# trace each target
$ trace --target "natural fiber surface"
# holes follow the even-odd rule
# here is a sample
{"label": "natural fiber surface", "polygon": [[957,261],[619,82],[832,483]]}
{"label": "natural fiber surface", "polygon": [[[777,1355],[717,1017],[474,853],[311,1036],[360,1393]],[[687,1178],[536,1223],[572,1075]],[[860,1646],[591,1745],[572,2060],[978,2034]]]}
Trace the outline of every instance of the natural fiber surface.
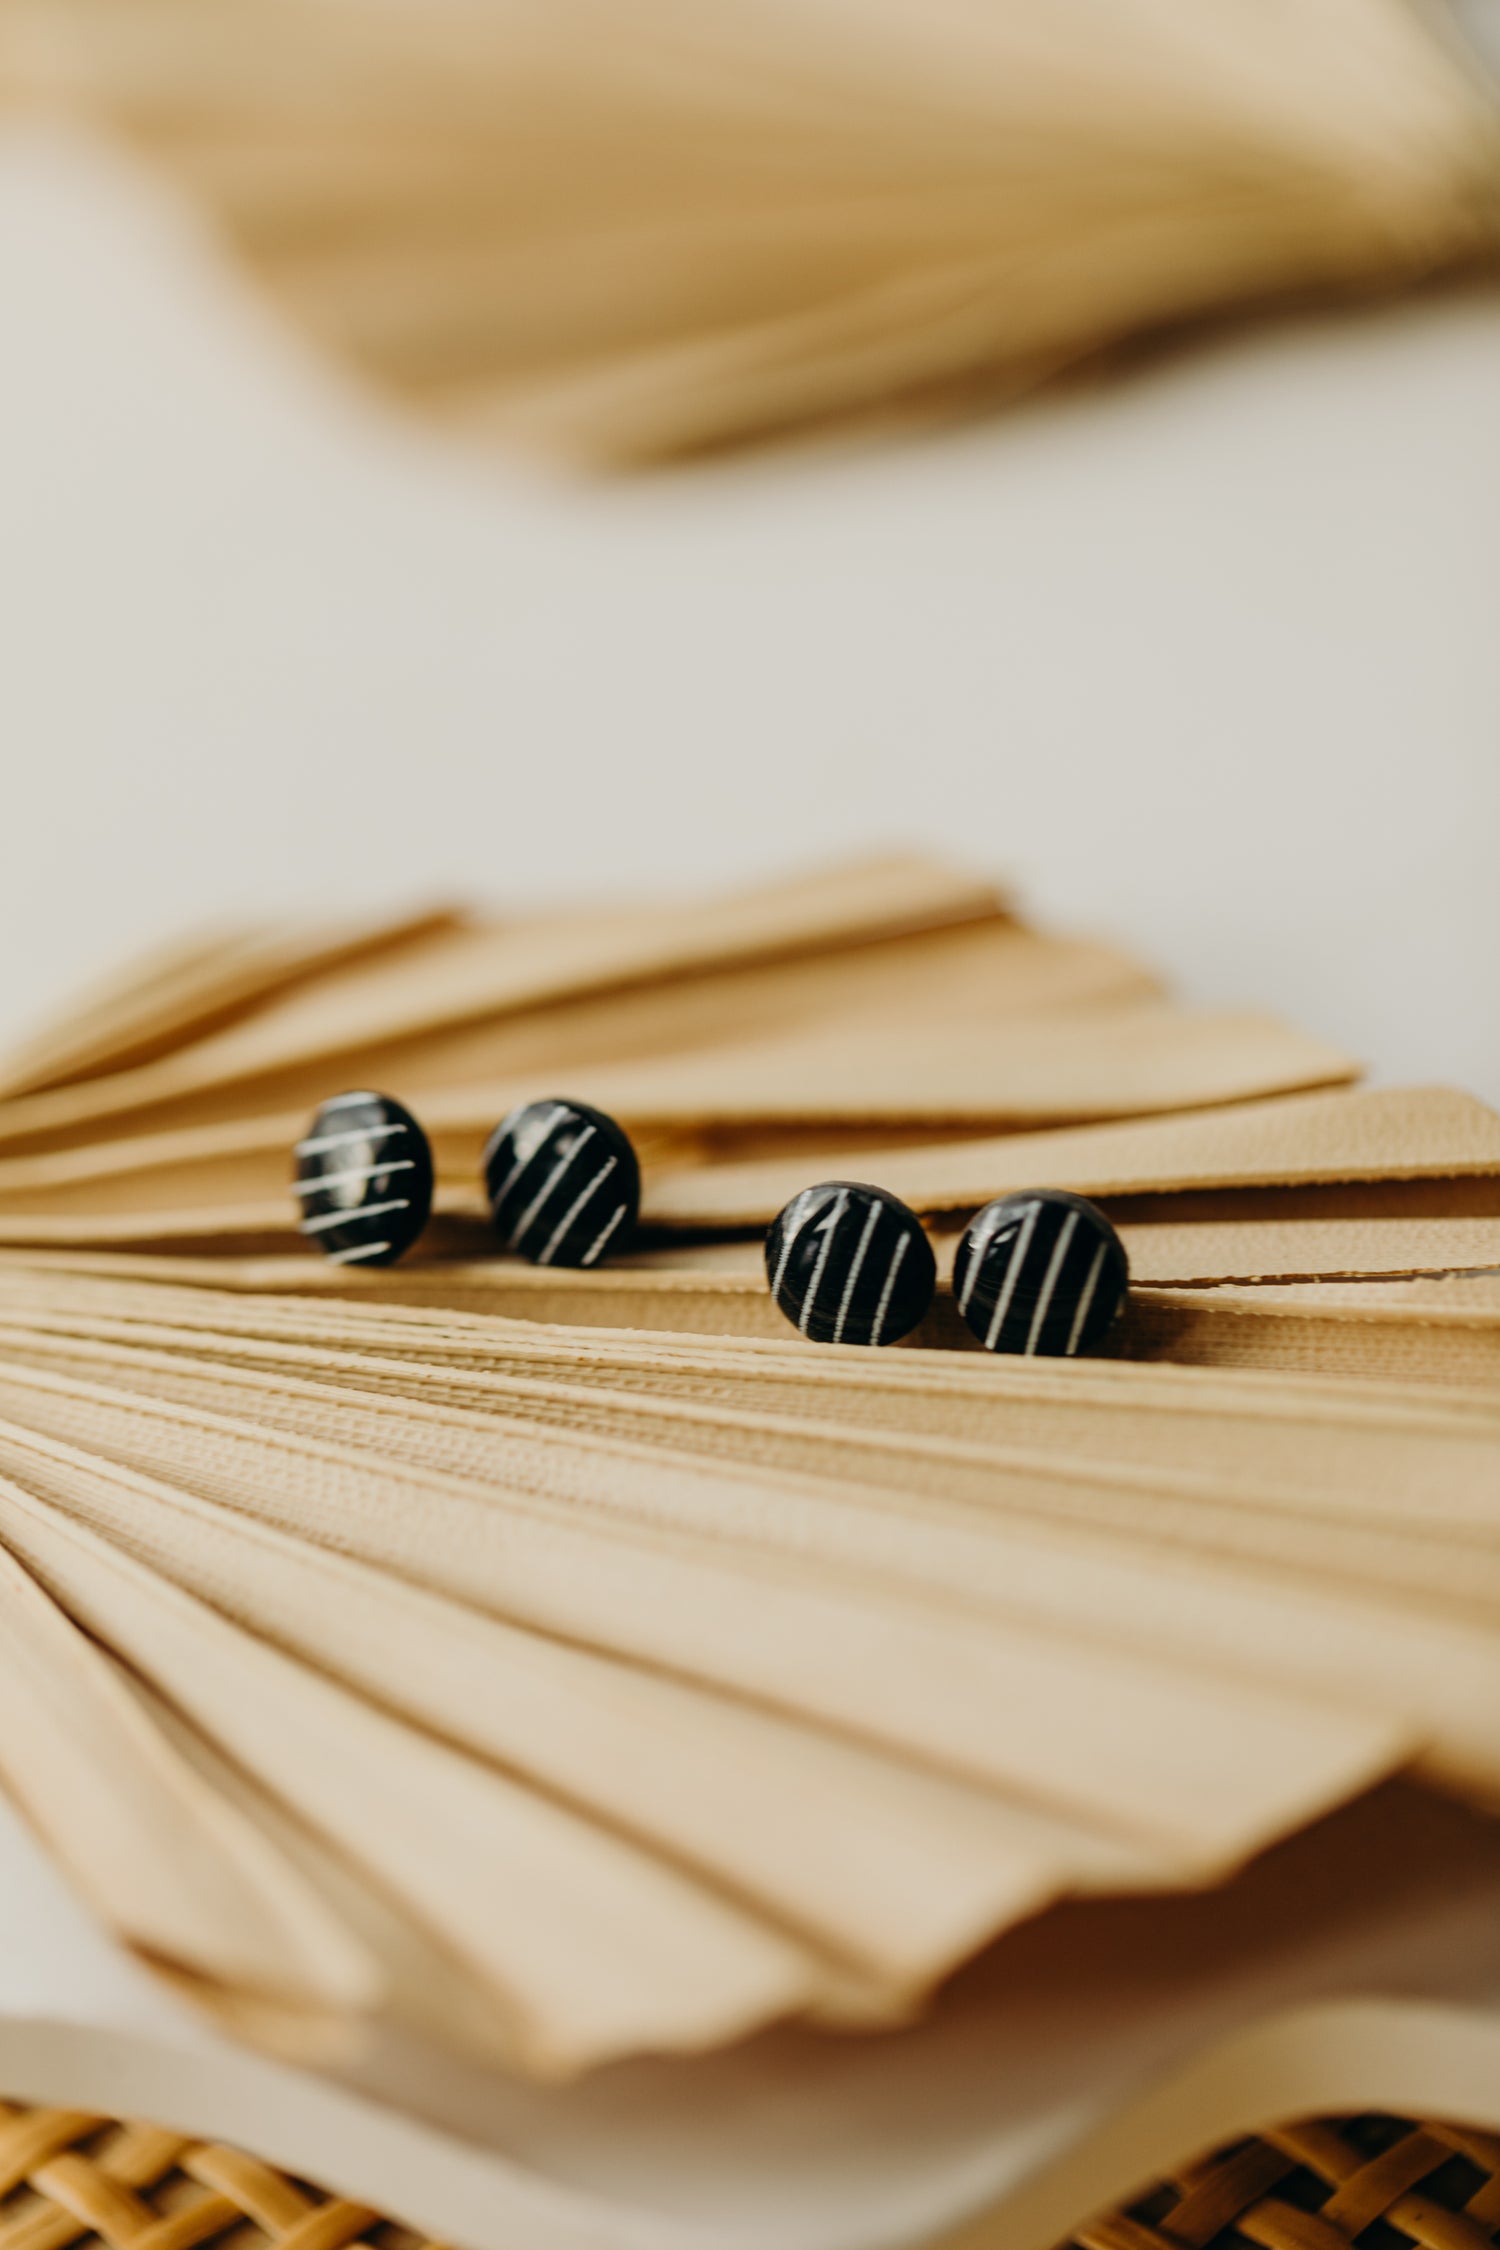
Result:
{"label": "natural fiber surface", "polygon": [[[1500,2238],[1500,2136],[1449,2123],[1369,2115],[1276,2127],[1185,2165],[1126,2204],[1085,2223],[1058,2250],[1293,2250],[1341,2250],[1360,2242],[1389,2250],[1491,2250]],[[0,2103],[0,2250],[188,2250],[232,2243],[236,2250],[347,2250],[360,2243],[382,2250],[425,2250],[423,2238],[366,2206],[339,2199],[237,2150],[148,2124],[59,2109]]]}
{"label": "natural fiber surface", "polygon": [[1374,2115],[1294,2124],[1234,2144],[1177,2172],[1128,2205],[1091,2221],[1073,2235],[1067,2250],[1236,2250],[1251,2243],[1265,2250],[1341,2250],[1357,2242],[1391,2250],[1418,2243],[1425,2250],[1488,2250],[1500,2237],[1500,2137],[1455,2125]]}
{"label": "natural fiber surface", "polygon": [[[738,894],[486,923],[439,916],[179,946],[47,1027],[0,1077],[0,1783],[112,1932],[235,2033],[319,2067],[391,2037],[552,2080],[635,2055],[711,2053],[772,2024],[901,2025],[984,1947],[1061,1900],[1200,1889],[1397,1773],[1490,1807],[1500,1800],[1500,1430],[1493,1291],[1464,1270],[1500,1263],[1500,1118],[1453,1089],[1351,1089],[1352,1062],[1286,1024],[1178,1008],[1128,956],[1025,927],[985,879],[909,856],[814,872]],[[1111,1358],[1061,1365],[969,1351],[944,1278],[966,1205],[1026,1181],[1100,1193],[1124,1235],[1136,1287]],[[909,1351],[808,1346],[772,1305],[752,1227],[832,1163],[899,1188],[938,1233],[940,1297]],[[513,1100],[561,1090],[610,1110],[641,1148],[648,1232],[604,1271],[561,1273],[507,1256],[480,1209],[474,1169],[484,1132]],[[313,1103],[350,1084],[391,1088],[433,1134],[440,1218],[395,1271],[332,1267],[298,1239],[288,1155]]]}
{"label": "natural fiber surface", "polygon": [[187,188],[295,320],[390,393],[478,432],[527,436],[603,462],[652,460],[830,418],[1014,394],[1137,333],[1246,305],[1396,286],[1494,253],[1500,160],[1493,106],[1424,10],[1400,0],[1198,0],[1188,9],[1148,0],[798,0],[636,0],[389,0],[352,10],[337,0],[0,0],[0,89],[92,109]]}
{"label": "natural fiber surface", "polygon": [[209,2244],[235,2250],[348,2250],[355,2244],[378,2246],[378,2250],[431,2250],[420,2237],[365,2206],[339,2199],[227,2146],[201,2141],[157,2126],[71,2110],[0,2103],[0,2250],[96,2250],[197,2250]]}

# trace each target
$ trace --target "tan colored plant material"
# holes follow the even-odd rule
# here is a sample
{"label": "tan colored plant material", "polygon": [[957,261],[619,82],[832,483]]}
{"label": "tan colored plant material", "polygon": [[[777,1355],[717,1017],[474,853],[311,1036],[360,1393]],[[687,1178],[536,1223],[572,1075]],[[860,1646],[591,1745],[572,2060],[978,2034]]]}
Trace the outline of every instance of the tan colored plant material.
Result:
{"label": "tan colored plant material", "polygon": [[1188,10],[1145,0],[862,0],[646,0],[382,0],[353,10],[338,0],[2,0],[0,90],[95,116],[139,145],[191,193],[295,320],[388,391],[473,432],[529,438],[605,463],[656,459],[838,416],[938,408],[1016,394],[1130,336],[1245,307],[1401,286],[1494,253],[1500,156],[1494,107],[1427,12],[1405,0],[1200,0]]}
{"label": "tan colored plant material", "polygon": [[[1179,1010],[1145,969],[1100,944],[1028,931],[988,883],[925,861],[897,858],[704,901],[488,923],[431,915],[339,932],[231,935],[161,954],[31,1043],[0,1121],[0,1781],[119,1936],[236,2034],[343,2068],[394,2036],[545,2078],[632,2055],[717,2049],[786,2018],[829,2029],[902,2023],[989,1941],[1068,1898],[1203,1887],[1394,1773],[1487,1807],[1500,1804],[1500,1421],[1491,1283],[1452,1270],[1500,1260],[1500,1120],[1450,1089],[1353,1089],[1348,1058],[1275,1020]],[[977,1350],[946,1289],[909,1350],[810,1347],[768,1294],[758,1233],[786,1194],[832,1167],[890,1183],[950,1235],[977,1201],[1026,1183],[1092,1191],[1121,1225],[1137,1285],[1106,1359],[997,1360]],[[522,1090],[593,1095],[631,1124],[645,1164],[647,1236],[598,1270],[556,1273],[500,1253],[473,1168],[485,1126]],[[309,1104],[362,1078],[412,1100],[438,1150],[440,1214],[409,1259],[385,1271],[332,1266],[297,1238],[286,1167]]]}

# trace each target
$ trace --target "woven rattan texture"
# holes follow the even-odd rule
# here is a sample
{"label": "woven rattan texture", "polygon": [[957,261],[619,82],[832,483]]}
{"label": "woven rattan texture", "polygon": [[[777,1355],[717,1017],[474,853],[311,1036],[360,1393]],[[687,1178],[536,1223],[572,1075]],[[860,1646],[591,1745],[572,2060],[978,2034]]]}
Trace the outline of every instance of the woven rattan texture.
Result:
{"label": "woven rattan texture", "polygon": [[[1296,2125],[1241,2141],[1179,2171],[1131,2203],[1082,2227],[1061,2250],[1347,2250],[1496,2250],[1500,2243],[1500,2136],[1444,2124],[1368,2116]],[[0,2104],[0,2250],[196,2250],[201,2244],[234,2250],[442,2250],[364,2206],[334,2198],[239,2151],[141,2123],[116,2121],[81,2112]]]}
{"label": "woven rattan texture", "polygon": [[194,2250],[205,2244],[220,2250],[348,2250],[357,2243],[375,2250],[438,2250],[367,2207],[337,2199],[229,2147],[198,2141],[148,2124],[116,2121],[81,2112],[0,2104],[0,2250],[99,2250]]}
{"label": "woven rattan texture", "polygon": [[1379,2115],[1295,2125],[1234,2144],[1172,2176],[1129,2205],[1085,2226],[1072,2239],[1066,2250],[1237,2250],[1251,2244],[1269,2250],[1402,2250],[1493,2250],[1500,2241],[1500,2135]]}

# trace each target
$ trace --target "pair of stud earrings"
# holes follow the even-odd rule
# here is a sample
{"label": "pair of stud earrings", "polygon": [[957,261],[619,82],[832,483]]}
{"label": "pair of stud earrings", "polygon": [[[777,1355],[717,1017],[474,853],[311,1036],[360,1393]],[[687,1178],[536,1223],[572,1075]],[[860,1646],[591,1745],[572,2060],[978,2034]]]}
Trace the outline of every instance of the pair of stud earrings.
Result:
{"label": "pair of stud earrings", "polygon": [[[953,1295],[959,1312],[981,1345],[995,1353],[1072,1357],[1098,1348],[1128,1289],[1128,1259],[1118,1233],[1095,1204],[1066,1190],[1026,1190],[996,1199],[979,1211],[959,1240],[953,1266]],[[783,1208],[766,1239],[766,1268],[772,1294],[785,1316],[813,1341],[881,1345],[896,1342],[920,1324],[934,1300],[937,1276],[934,1251],[916,1215],[889,1191],[859,1183],[831,1180],[803,1191]]]}
{"label": "pair of stud earrings", "polygon": [[[952,1276],[957,1309],[985,1349],[1036,1356],[1072,1356],[1098,1347],[1129,1286],[1127,1255],[1113,1227],[1092,1202],[1062,1190],[1036,1190],[998,1198],[978,1213],[959,1241]],[[813,1341],[874,1345],[894,1343],[917,1327],[933,1303],[937,1277],[933,1249],[916,1215],[888,1190],[834,1180],[804,1189],[781,1211],[766,1239],[766,1268],[772,1296],[791,1323]],[[587,1268],[630,1238],[640,1202],[640,1165],[627,1134],[611,1117],[582,1103],[553,1099],[528,1102],[506,1114],[485,1143],[480,1166],[495,1227],[507,1248],[541,1265]],[[410,1111],[389,1096],[361,1090],[322,1103],[295,1154],[301,1231],[335,1264],[389,1265],[415,1243],[430,1217],[435,1172],[428,1138]]]}
{"label": "pair of stud earrings", "polygon": [[[640,1175],[635,1151],[623,1130],[605,1114],[580,1103],[558,1099],[528,1102],[508,1113],[492,1131],[481,1155],[481,1170],[494,1223],[506,1246],[541,1265],[590,1267],[634,1228],[639,1207]],[[300,1229],[334,1264],[390,1265],[412,1246],[428,1223],[434,1190],[434,1166],[428,1138],[412,1113],[390,1096],[359,1090],[323,1102],[296,1148],[293,1190],[301,1210]]]}

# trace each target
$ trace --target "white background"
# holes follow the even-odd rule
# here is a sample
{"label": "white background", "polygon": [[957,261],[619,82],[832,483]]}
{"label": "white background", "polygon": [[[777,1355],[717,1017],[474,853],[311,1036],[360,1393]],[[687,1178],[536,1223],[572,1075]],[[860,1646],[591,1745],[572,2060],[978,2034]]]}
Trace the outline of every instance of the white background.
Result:
{"label": "white background", "polygon": [[1195,998],[1275,1003],[1399,1077],[1447,1077],[1500,1098],[1500,296],[1476,292],[1227,338],[992,423],[602,485],[466,452],[365,399],[282,330],[160,187],[100,148],[17,134],[0,144],[0,1036],[32,1023],[76,980],[191,919],[449,892],[495,900],[714,882],[866,845],[925,840],[1011,874],[1039,913],[1128,939],[1168,966]]}

